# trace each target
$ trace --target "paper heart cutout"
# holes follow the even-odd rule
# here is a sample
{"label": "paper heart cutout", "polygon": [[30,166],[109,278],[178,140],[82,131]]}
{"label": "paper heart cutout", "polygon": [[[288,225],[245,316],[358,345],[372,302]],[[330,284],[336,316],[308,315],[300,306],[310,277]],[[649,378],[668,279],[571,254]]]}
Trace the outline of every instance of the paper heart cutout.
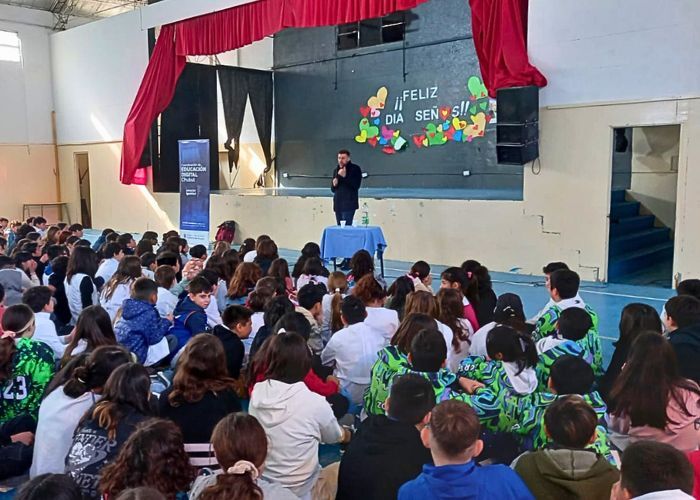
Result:
{"label": "paper heart cutout", "polygon": [[400,132],[401,131],[398,130],[394,131],[393,136],[394,138],[398,138],[400,136]]}
{"label": "paper heart cutout", "polygon": [[367,140],[367,131],[365,130],[361,130],[360,134],[355,137],[355,141],[362,144],[363,142],[364,144]]}
{"label": "paper heart cutout", "polygon": [[462,130],[458,130],[454,132],[453,140],[456,142],[462,142],[463,136],[463,132]]}
{"label": "paper heart cutout", "polygon": [[430,144],[428,138],[425,138],[424,140],[423,138],[422,145],[425,147],[429,147]]}
{"label": "paper heart cutout", "polygon": [[450,127],[450,123],[451,122],[447,121],[441,125],[441,126],[444,131],[447,131]]}
{"label": "paper heart cutout", "polygon": [[369,138],[374,137],[378,137],[379,135],[379,128],[376,126],[368,126],[366,130]]}
{"label": "paper heart cutout", "polygon": [[396,150],[391,146],[385,146],[382,150],[383,153],[388,154],[390,155],[395,154]]}
{"label": "paper heart cutout", "polygon": [[463,120],[460,120],[459,117],[454,117],[452,121],[452,126],[457,130],[462,130],[466,128],[467,124],[467,122]]}
{"label": "paper heart cutout", "polygon": [[387,140],[391,140],[394,136],[394,131],[383,125],[381,129],[381,134],[383,138]]}
{"label": "paper heart cutout", "polygon": [[470,117],[475,127],[474,130],[481,131],[482,131],[482,133],[485,128],[486,124],[486,116],[485,114],[481,112],[477,114]]}
{"label": "paper heart cutout", "polygon": [[379,144],[381,145],[385,145],[389,143],[389,141],[385,138],[383,137],[379,139]]}
{"label": "paper heart cutout", "polygon": [[471,76],[468,80],[467,87],[471,95],[477,98],[487,97],[487,90],[481,79],[477,76]]}
{"label": "paper heart cutout", "polygon": [[485,121],[487,122],[485,123],[490,123],[490,121],[491,121],[493,117],[490,115],[486,115]]}
{"label": "paper heart cutout", "polygon": [[396,151],[400,151],[402,149],[407,146],[407,141],[402,137],[397,137],[394,142],[394,148]]}
{"label": "paper heart cutout", "polygon": [[370,115],[374,118],[379,117],[381,113],[379,109],[373,108],[371,108]]}
{"label": "paper heart cutout", "polygon": [[374,108],[379,110],[384,109],[386,99],[388,95],[388,90],[385,86],[378,89],[376,96],[371,96],[367,103],[370,108]]}
{"label": "paper heart cutout", "polygon": [[372,147],[376,147],[377,143],[378,142],[377,137],[371,137],[367,139],[367,141]]}
{"label": "paper heart cutout", "polygon": [[446,136],[448,140],[453,140],[456,131],[453,127],[449,127],[449,129],[445,131],[445,136]]}
{"label": "paper heart cutout", "polygon": [[484,101],[479,104],[479,106],[480,108],[485,111],[487,110],[489,105],[488,101]]}
{"label": "paper heart cutout", "polygon": [[473,104],[469,106],[469,113],[471,114],[475,114],[478,108],[477,108],[476,104]]}
{"label": "paper heart cutout", "polygon": [[415,145],[420,148],[421,147],[423,146],[423,142],[425,139],[425,135],[415,135],[411,137]]}
{"label": "paper heart cutout", "polygon": [[375,125],[379,125],[381,122],[382,121],[378,118],[377,118],[373,120],[373,122]]}
{"label": "paper heart cutout", "polygon": [[371,108],[367,106],[361,106],[360,109],[360,113],[363,117],[367,117],[369,114],[371,110]]}
{"label": "paper heart cutout", "polygon": [[440,116],[443,120],[447,120],[451,113],[451,109],[448,107],[441,107],[439,111]]}
{"label": "paper heart cutout", "polygon": [[366,118],[362,118],[364,119],[361,119],[358,126],[359,128],[359,130],[366,130],[369,128],[370,124],[368,119]]}

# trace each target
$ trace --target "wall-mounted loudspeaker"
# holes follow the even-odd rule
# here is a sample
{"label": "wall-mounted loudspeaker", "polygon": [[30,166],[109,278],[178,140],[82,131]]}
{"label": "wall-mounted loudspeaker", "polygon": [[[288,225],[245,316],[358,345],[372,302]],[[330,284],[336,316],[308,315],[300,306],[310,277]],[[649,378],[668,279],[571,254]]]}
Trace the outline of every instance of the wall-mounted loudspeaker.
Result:
{"label": "wall-mounted loudspeaker", "polygon": [[539,138],[539,88],[535,86],[528,86],[501,89],[497,91],[497,158],[499,164],[506,164],[523,165],[535,159],[539,156],[538,142]]}

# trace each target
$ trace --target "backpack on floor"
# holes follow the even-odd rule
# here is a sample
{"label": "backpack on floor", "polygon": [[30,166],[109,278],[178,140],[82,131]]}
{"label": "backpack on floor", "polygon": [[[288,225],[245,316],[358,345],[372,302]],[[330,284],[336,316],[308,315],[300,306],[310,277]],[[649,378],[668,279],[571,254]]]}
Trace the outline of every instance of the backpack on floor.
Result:
{"label": "backpack on floor", "polygon": [[235,235],[236,224],[234,220],[225,221],[219,225],[215,238],[216,241],[225,241],[229,243],[233,242]]}

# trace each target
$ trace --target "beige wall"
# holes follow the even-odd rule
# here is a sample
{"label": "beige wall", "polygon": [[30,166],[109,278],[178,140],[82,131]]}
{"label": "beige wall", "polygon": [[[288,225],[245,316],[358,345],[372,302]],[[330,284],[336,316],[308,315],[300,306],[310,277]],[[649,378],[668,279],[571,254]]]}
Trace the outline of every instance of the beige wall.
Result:
{"label": "beige wall", "polygon": [[[565,260],[586,279],[605,279],[606,269],[613,127],[681,124],[681,134],[675,271],[681,273],[683,278],[700,276],[700,231],[700,170],[691,167],[700,163],[700,100],[687,100],[545,109],[541,111],[541,157],[533,169],[525,166],[524,201],[388,200],[368,200],[372,223],[382,226],[389,244],[387,258],[411,261],[420,258],[439,264],[455,264],[469,257],[481,260],[494,270],[539,274],[543,263],[552,260]],[[164,230],[178,225],[178,195],[151,195],[147,188],[122,186],[118,183],[119,143],[85,146],[59,146],[63,194],[69,202],[71,184],[77,194],[77,181],[71,177],[72,153],[87,150],[90,154],[93,212],[96,227],[112,226],[119,230]],[[212,196],[212,226],[225,219],[235,219],[240,225],[240,237],[270,233],[282,248],[300,248],[307,240],[319,241],[323,227],[334,222],[330,199],[223,194]]]}
{"label": "beige wall", "polygon": [[631,187],[629,192],[633,199],[640,202],[646,210],[656,216],[662,224],[674,230],[675,225],[678,172],[678,159],[680,140],[680,126],[671,125],[655,127],[641,127],[633,129],[632,150],[632,164]]}
{"label": "beige wall", "polygon": [[[55,164],[54,145],[0,145],[0,215],[13,219],[22,217],[22,207],[23,203],[48,202],[58,201],[57,183]],[[55,210],[47,209],[44,213],[49,222],[55,222],[58,218]],[[34,209],[31,215],[38,215],[40,210]]]}

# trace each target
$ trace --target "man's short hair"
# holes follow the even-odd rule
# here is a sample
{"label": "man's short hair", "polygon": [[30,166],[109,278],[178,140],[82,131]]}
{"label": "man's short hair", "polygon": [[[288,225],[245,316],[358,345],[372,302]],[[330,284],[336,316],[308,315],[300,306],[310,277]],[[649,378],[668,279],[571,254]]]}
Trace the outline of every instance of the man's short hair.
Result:
{"label": "man's short hair", "polygon": [[124,233],[124,234],[119,235],[116,241],[121,245],[125,247],[134,239],[132,234],[128,233]]}
{"label": "man's short hair", "polygon": [[205,257],[207,254],[207,248],[203,245],[199,244],[201,245],[196,245],[190,248],[190,256],[193,258],[201,259]]}
{"label": "man's short hair", "polygon": [[109,259],[114,257],[114,256],[119,254],[119,252],[123,251],[123,246],[116,242],[111,242],[104,245],[103,251],[103,255],[105,259]]}
{"label": "man's short hair", "polygon": [[446,359],[447,355],[447,348],[444,338],[437,328],[433,329],[422,329],[413,339],[410,348],[410,360],[412,368],[416,371],[433,373],[439,371]]}
{"label": "man's short hair", "polygon": [[352,295],[349,295],[343,299],[341,305],[341,312],[347,323],[351,325],[363,322],[367,315],[365,305],[361,299]]}
{"label": "man's short hair", "polygon": [[635,498],[649,493],[679,489],[689,495],[693,494],[694,476],[693,467],[683,453],[668,444],[652,441],[639,441],[628,446],[622,456],[620,486],[628,491],[631,497]]}
{"label": "man's short hair", "polygon": [[22,302],[31,308],[34,313],[38,313],[42,311],[44,307],[50,303],[52,299],[52,293],[50,288],[46,286],[36,286],[25,291],[22,297]]}
{"label": "man's short hair", "polygon": [[700,322],[700,300],[690,295],[678,295],[668,300],[665,305],[666,315],[673,320],[679,328],[684,328]]}
{"label": "man's short hair", "polygon": [[393,378],[391,386],[388,413],[389,418],[406,424],[415,425],[421,422],[430,411],[434,408],[436,400],[434,390],[431,383],[425,378],[415,374],[407,374]]}
{"label": "man's short hair", "polygon": [[151,266],[152,264],[156,263],[156,255],[152,252],[146,252],[140,256],[140,262],[142,267],[147,268]]}
{"label": "man's short hair", "polygon": [[563,355],[556,360],[552,365],[550,369],[550,376],[553,388],[557,394],[563,395],[572,394],[584,395],[590,393],[595,379],[593,370],[589,364],[585,360],[580,357],[569,355]]}
{"label": "man's short hair", "polygon": [[349,150],[347,149],[340,149],[337,154],[340,155],[340,154],[344,154],[348,156],[351,156],[351,154]]}
{"label": "man's short hair", "polygon": [[442,453],[449,457],[457,457],[466,451],[479,439],[481,428],[479,420],[473,408],[463,402],[456,400],[448,400],[440,403],[431,411],[430,430],[433,438]]}
{"label": "man's short hair", "polygon": [[211,293],[212,289],[212,284],[206,279],[200,276],[197,276],[189,282],[188,289],[188,293],[195,295],[202,293]]}
{"label": "man's short hair", "polygon": [[578,292],[580,284],[580,277],[576,272],[566,269],[561,269],[553,272],[550,276],[550,289],[556,289],[562,299],[567,299],[574,298]]}
{"label": "man's short hair", "polygon": [[558,270],[569,270],[569,268],[567,264],[563,262],[551,262],[549,263],[543,267],[543,273],[546,274],[550,274]]}
{"label": "man's short hair", "polygon": [[158,285],[163,288],[170,289],[176,277],[176,274],[172,266],[166,265],[160,265],[156,270],[154,274],[155,280]]}
{"label": "man's short hair", "polygon": [[300,306],[305,309],[310,310],[318,303],[322,302],[324,296],[327,292],[325,286],[321,284],[317,284],[309,283],[300,289],[297,294],[297,299]]}
{"label": "man's short hair", "polygon": [[115,232],[111,232],[105,236],[105,242],[109,243],[112,242],[116,242],[118,237],[119,237],[119,234]]}
{"label": "man's short hair", "polygon": [[222,321],[225,326],[230,329],[233,329],[236,325],[247,322],[253,316],[253,311],[246,307],[239,305],[230,305],[222,312]]}
{"label": "man's short hair", "polygon": [[115,232],[113,229],[109,228],[104,228],[101,234],[104,237],[108,236],[107,235]]}
{"label": "man's short hair", "polygon": [[34,225],[36,226],[47,223],[47,221],[44,217],[40,216],[34,218]]}
{"label": "man's short hair", "polygon": [[154,281],[146,277],[142,277],[137,279],[134,283],[131,294],[131,298],[136,300],[149,301],[153,295],[158,293],[158,286]]}
{"label": "man's short hair", "polygon": [[700,279],[687,279],[680,282],[677,286],[676,291],[677,295],[689,295],[694,297],[700,299]]}
{"label": "man's short hair", "polygon": [[593,323],[590,314],[584,309],[576,307],[572,307],[562,311],[557,322],[557,327],[559,335],[563,338],[568,340],[577,341],[583,339],[591,328],[593,327]]}
{"label": "man's short hair", "polygon": [[84,227],[80,224],[78,223],[74,223],[68,227],[68,231],[72,232],[83,231],[84,229]]}
{"label": "man's short hair", "polygon": [[169,251],[165,251],[157,255],[156,262],[158,266],[164,265],[173,266],[177,265],[179,262],[179,258],[177,254]]}
{"label": "man's short hair", "polygon": [[544,418],[545,427],[552,440],[559,445],[569,448],[581,449],[586,447],[595,433],[598,421],[598,417],[594,409],[579,395],[566,395],[559,398],[547,408]]}

